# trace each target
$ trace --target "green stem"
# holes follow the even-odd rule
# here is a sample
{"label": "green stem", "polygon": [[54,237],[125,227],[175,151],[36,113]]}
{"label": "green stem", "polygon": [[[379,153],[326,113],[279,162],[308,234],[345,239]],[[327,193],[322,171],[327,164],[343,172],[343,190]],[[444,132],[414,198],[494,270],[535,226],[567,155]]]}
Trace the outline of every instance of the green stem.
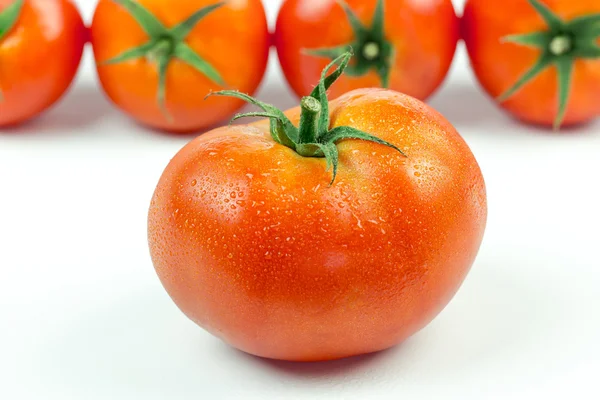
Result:
{"label": "green stem", "polygon": [[573,41],[569,36],[565,35],[558,35],[553,38],[549,44],[549,50],[552,54],[556,56],[560,56],[566,54],[572,50],[573,46]]}
{"label": "green stem", "polygon": [[172,40],[168,38],[163,38],[158,40],[151,50],[147,53],[146,58],[151,62],[158,62],[166,57],[166,58],[170,58],[172,54],[174,49],[174,45]]}
{"label": "green stem", "polygon": [[503,42],[529,47],[533,47],[541,50],[537,61],[518,78],[516,82],[499,96],[498,100],[502,102],[512,97],[544,71],[553,66],[556,67],[558,82],[558,105],[553,125],[557,130],[563,122],[568,108],[575,64],[578,59],[600,60],[600,47],[597,43],[600,32],[597,28],[597,24],[600,23],[600,13],[584,15],[570,20],[563,20],[547,5],[539,0],[527,0],[547,24],[546,29],[522,34],[513,34],[502,38]]}
{"label": "green stem", "polygon": [[[352,54],[348,52],[335,59],[323,70],[320,81],[311,95],[301,99],[301,112],[299,125],[297,129],[285,114],[274,106],[260,101],[238,91],[223,91],[212,93],[213,95],[230,96],[242,99],[261,108],[265,113],[242,114],[238,117],[260,115],[266,116],[271,119],[270,129],[271,135],[275,141],[290,148],[303,157],[325,158],[327,169],[332,168],[332,178],[330,185],[335,181],[339,163],[339,153],[337,147],[337,142],[348,139],[362,140],[383,145],[398,151],[401,155],[405,156],[398,147],[373,135],[350,126],[339,126],[331,129],[328,102],[326,91],[342,74],[347,67]],[[337,65],[336,71],[328,75],[328,71]],[[385,124],[386,120],[381,120],[379,124]]]}
{"label": "green stem", "polygon": [[378,43],[374,42],[368,42],[363,46],[362,53],[364,58],[370,61],[376,60],[379,56],[381,52],[380,46]]}
{"label": "green stem", "polygon": [[302,98],[300,106],[301,106],[301,114],[299,126],[299,144],[315,143],[318,135],[318,131],[319,119],[322,107],[318,100],[310,96]]}
{"label": "green stem", "polygon": [[[159,78],[159,85],[157,91],[157,104],[169,122],[173,122],[172,116],[167,112],[166,95],[165,91],[167,69],[171,60],[174,58],[186,64],[219,86],[226,86],[220,72],[216,69],[186,43],[186,39],[193,29],[203,18],[224,6],[225,2],[220,2],[200,8],[185,19],[171,28],[167,28],[158,18],[137,0],[111,0],[124,8],[136,21],[149,37],[148,41],[136,47],[130,48],[107,60],[98,60],[98,66],[117,64],[143,58],[156,65]],[[2,27],[0,15],[0,28]]]}
{"label": "green stem", "polygon": [[377,0],[373,19],[370,26],[364,25],[355,12],[344,0],[338,0],[339,5],[343,8],[354,35],[353,41],[338,46],[325,48],[305,49],[305,53],[318,57],[326,57],[332,60],[351,49],[356,50],[356,56],[352,64],[345,71],[348,76],[355,77],[363,76],[374,70],[380,78],[380,86],[388,88],[392,69],[395,51],[394,44],[386,38],[385,25],[385,0]]}

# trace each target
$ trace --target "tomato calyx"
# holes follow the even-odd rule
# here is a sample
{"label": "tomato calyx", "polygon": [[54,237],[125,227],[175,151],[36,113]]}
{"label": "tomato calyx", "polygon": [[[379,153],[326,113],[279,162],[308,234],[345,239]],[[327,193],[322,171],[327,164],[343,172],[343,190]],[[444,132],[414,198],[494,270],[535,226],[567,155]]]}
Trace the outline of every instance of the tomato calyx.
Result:
{"label": "tomato calyx", "polygon": [[116,3],[124,7],[142,28],[150,38],[147,42],[139,46],[131,48],[108,60],[101,62],[100,65],[106,65],[117,64],[145,57],[150,62],[156,65],[159,78],[157,93],[157,102],[166,119],[173,120],[166,107],[166,76],[168,67],[172,59],[175,58],[185,63],[218,85],[225,87],[225,83],[218,70],[200,56],[186,43],[186,39],[193,29],[204,17],[222,7],[225,3],[221,2],[206,6],[196,11],[185,20],[170,28],[165,27],[151,12],[138,2],[131,0],[112,0]]}
{"label": "tomato calyx", "polygon": [[560,18],[545,5],[538,0],[528,0],[548,26],[547,30],[523,34],[510,35],[502,38],[504,42],[540,49],[541,53],[536,63],[519,78],[511,87],[498,97],[498,101],[503,102],[510,98],[529,82],[553,64],[556,68],[558,77],[559,97],[558,112],[554,122],[554,128],[559,129],[565,117],[569,100],[574,64],[577,59],[600,59],[600,47],[597,43],[600,33],[600,14],[590,14],[567,21]]}
{"label": "tomato calyx", "polygon": [[[332,178],[330,185],[334,183],[338,171],[339,157],[337,146],[338,142],[345,139],[357,139],[377,143],[394,149],[404,156],[407,157],[398,147],[373,135],[349,126],[340,126],[330,129],[329,102],[327,96],[327,90],[342,74],[347,67],[353,53],[347,52],[333,60],[323,71],[318,85],[309,96],[302,98],[300,106],[301,110],[300,122],[298,127],[294,126],[287,116],[281,110],[274,106],[260,101],[246,94],[236,91],[227,90],[212,93],[207,96],[215,95],[236,97],[261,108],[264,112],[254,112],[235,115],[232,121],[245,117],[265,117],[270,119],[270,132],[274,141],[290,148],[303,157],[312,157],[325,158],[327,162],[327,169],[332,168]],[[339,65],[331,74],[327,75],[329,70],[339,63]]]}
{"label": "tomato calyx", "polygon": [[[0,11],[0,41],[2,41],[5,37],[12,29],[16,24],[20,15],[24,2],[24,0],[17,0],[7,6],[4,10]],[[3,96],[2,91],[0,88],[0,101],[3,101]]]}
{"label": "tomato calyx", "polygon": [[375,70],[381,81],[381,86],[385,88],[389,88],[391,69],[395,50],[393,45],[385,38],[385,28],[384,19],[385,15],[384,4],[384,0],[378,0],[376,5],[375,12],[372,23],[370,27],[365,26],[346,2],[342,0],[337,1],[343,8],[354,34],[354,40],[350,43],[339,46],[329,48],[305,49],[304,52],[309,55],[334,59],[343,54],[351,49],[356,52],[355,62],[348,67],[346,71],[346,75],[357,77],[365,75],[371,70]]}

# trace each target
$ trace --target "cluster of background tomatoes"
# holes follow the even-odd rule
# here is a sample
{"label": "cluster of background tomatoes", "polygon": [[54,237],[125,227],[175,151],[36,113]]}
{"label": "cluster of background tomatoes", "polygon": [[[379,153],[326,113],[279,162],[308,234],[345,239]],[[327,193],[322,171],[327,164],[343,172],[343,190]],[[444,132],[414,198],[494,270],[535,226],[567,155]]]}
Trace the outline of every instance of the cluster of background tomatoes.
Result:
{"label": "cluster of background tomatoes", "polygon": [[100,0],[89,30],[71,0],[0,0],[0,126],[12,125],[32,118],[56,102],[67,89],[76,74],[85,43],[90,41],[94,50],[99,80],[104,91],[116,106],[140,122],[155,128],[176,132],[186,132],[204,129],[228,118],[243,105],[241,99],[204,97],[212,91],[232,88],[253,95],[264,76],[271,43],[276,46],[282,68],[290,86],[300,96],[308,96],[326,63],[351,47],[355,53],[354,61],[331,93],[331,99],[358,87],[387,87],[424,100],[438,88],[449,70],[462,31],[476,75],[486,91],[495,99],[502,95],[500,104],[521,119],[546,125],[574,124],[589,120],[600,113],[600,16],[600,2],[588,0],[572,1],[506,0],[502,7],[492,6],[488,0],[468,0],[461,23],[450,0],[427,1],[335,0],[287,0],[282,4],[274,34],[270,33],[261,0],[234,1],[202,0]]}

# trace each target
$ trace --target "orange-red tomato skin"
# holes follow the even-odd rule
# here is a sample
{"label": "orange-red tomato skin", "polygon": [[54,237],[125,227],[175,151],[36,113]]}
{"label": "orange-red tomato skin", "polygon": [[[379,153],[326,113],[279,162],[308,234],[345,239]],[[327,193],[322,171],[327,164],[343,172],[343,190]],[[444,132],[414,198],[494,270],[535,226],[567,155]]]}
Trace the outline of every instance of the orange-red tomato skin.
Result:
{"label": "orange-red tomato skin", "polygon": [[[451,0],[431,0],[422,2],[411,0],[385,0],[385,20],[386,38],[395,46],[395,55],[389,88],[423,100],[429,97],[440,86],[447,74],[452,62],[459,37],[459,22],[452,4]],[[318,80],[321,72],[330,60],[306,54],[306,49],[333,47],[353,42],[354,36],[341,5],[335,0],[285,0],[278,15],[274,39],[282,69],[290,86],[298,96],[308,95]],[[361,77],[344,76],[331,89],[332,99],[354,89],[381,86],[381,78],[373,70]],[[370,27],[377,0],[347,0],[348,4],[366,26]]]}
{"label": "orange-red tomato skin", "polygon": [[[26,0],[15,26],[0,42],[0,88],[3,98],[0,102],[0,126],[8,126],[18,124],[36,116],[58,101],[67,90],[74,78],[79,66],[86,38],[85,27],[81,17],[73,2],[68,0]],[[15,0],[0,0],[0,9],[3,9]]]}
{"label": "orange-red tomato skin", "polygon": [[[205,100],[206,95],[213,91],[235,89],[251,94],[256,91],[266,70],[270,38],[264,9],[260,0],[247,0],[243,2],[230,2],[200,20],[186,40],[187,44],[219,71],[227,86],[220,86],[188,65],[176,59],[172,60],[168,69],[166,84],[166,107],[172,119],[163,113],[157,102],[158,74],[156,64],[143,58],[113,65],[102,65],[102,62],[114,57],[126,50],[146,43],[148,37],[132,16],[111,0],[99,0],[91,28],[91,37],[97,64],[98,77],[107,96],[122,110],[142,123],[158,129],[175,132],[189,132],[207,128],[227,119],[243,106],[243,102],[237,99],[212,97]],[[180,23],[200,8],[214,4],[215,0],[139,0],[143,5],[168,27]]]}
{"label": "orange-red tomato skin", "polygon": [[[528,33],[547,30],[547,25],[526,0],[504,0],[501,6],[492,6],[488,0],[467,0],[462,23],[462,32],[476,77],[483,88],[492,98],[496,99],[509,88],[530,68],[534,65],[540,55],[540,50],[503,42],[502,38],[507,35]],[[555,67],[550,67],[523,87],[518,93],[499,105],[517,118],[526,122],[546,126],[552,126],[558,113],[558,80]],[[577,60],[574,69],[569,101],[563,127],[584,123],[600,115],[600,60]],[[567,21],[587,14],[600,13],[600,2],[593,0],[544,0],[544,4],[550,7],[558,16]]]}
{"label": "orange-red tomato skin", "polygon": [[[332,126],[351,125],[395,144],[406,152],[408,159],[386,146],[355,140],[339,142],[340,168],[334,184],[330,187],[331,171],[326,171],[325,159],[303,157],[270,139],[267,123],[219,128],[192,141],[173,158],[160,179],[150,206],[148,236],[153,263],[165,288],[182,311],[197,324],[241,350],[264,357],[300,361],[328,360],[381,350],[397,344],[426,325],[446,305],[463,281],[478,251],[485,226],[487,211],[484,181],[474,157],[458,133],[438,113],[415,99],[390,91],[368,89],[351,92],[332,103]],[[293,122],[298,123],[298,109],[288,112]]]}

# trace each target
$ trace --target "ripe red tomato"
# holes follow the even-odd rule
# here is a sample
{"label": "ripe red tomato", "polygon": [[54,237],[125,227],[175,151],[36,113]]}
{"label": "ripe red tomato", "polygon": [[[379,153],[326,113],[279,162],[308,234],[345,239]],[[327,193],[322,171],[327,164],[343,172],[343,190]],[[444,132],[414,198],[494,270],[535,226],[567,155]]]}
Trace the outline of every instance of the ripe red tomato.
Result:
{"label": "ripe red tomato", "polygon": [[243,351],[265,357],[289,360],[327,360],[380,350],[397,344],[426,325],[445,306],[457,290],[473,262],[481,242],[487,215],[484,181],[474,156],[454,128],[437,112],[417,100],[394,91],[364,88],[347,94],[328,104],[324,93],[332,78],[318,86],[312,97],[302,99],[302,108],[285,113],[236,92],[224,93],[244,98],[262,107],[271,120],[244,126],[226,126],[202,135],[184,147],[170,162],[157,185],[150,207],[148,235],[152,259],[160,279],[173,300],[187,316],[205,329]]}
{"label": "ripe red tomato", "polygon": [[384,87],[399,91],[423,100],[430,96],[442,83],[452,62],[459,36],[459,22],[452,4],[451,0],[431,0],[425,1],[403,0],[348,0],[344,2],[333,0],[285,0],[279,14],[274,38],[283,71],[292,89],[301,97],[310,93],[322,70],[331,60],[352,47],[356,55],[345,75],[332,90],[331,97],[337,97],[353,89],[369,87]]}
{"label": "ripe red tomato", "polygon": [[74,4],[68,0],[0,0],[0,127],[19,123],[36,116],[56,102],[67,90],[77,72],[86,39],[86,30],[80,15]]}
{"label": "ripe red tomato", "polygon": [[600,115],[600,2],[596,0],[504,0],[501,6],[491,6],[488,0],[468,0],[462,22],[463,34],[476,76],[484,89],[494,98],[499,99],[499,104],[510,113],[521,120],[535,124],[560,126],[582,123]]}
{"label": "ripe red tomato", "polygon": [[177,132],[193,131],[208,127],[230,116],[244,104],[241,100],[229,98],[211,98],[205,102],[204,97],[212,91],[232,87],[252,94],[261,82],[267,65],[269,45],[269,35],[265,13],[260,0],[247,0],[240,2],[218,2],[214,0],[100,0],[96,9],[91,29],[92,40],[100,82],[108,97],[122,110],[140,122],[156,128]]}

